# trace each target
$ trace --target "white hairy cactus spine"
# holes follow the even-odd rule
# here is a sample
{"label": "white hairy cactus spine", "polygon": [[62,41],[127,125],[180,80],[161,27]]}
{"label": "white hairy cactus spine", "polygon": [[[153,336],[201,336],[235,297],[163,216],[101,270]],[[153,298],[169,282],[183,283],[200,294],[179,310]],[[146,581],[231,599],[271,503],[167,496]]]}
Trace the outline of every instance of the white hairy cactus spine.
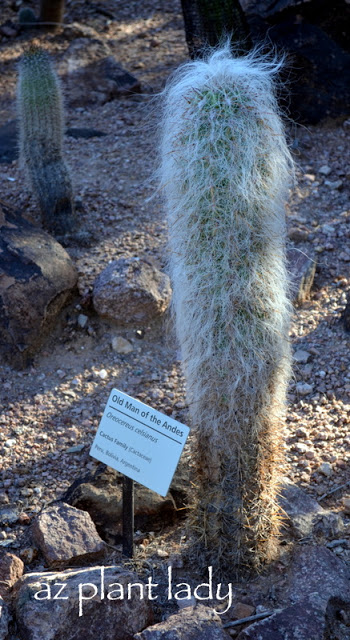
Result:
{"label": "white hairy cactus spine", "polygon": [[194,549],[206,564],[212,564],[222,572],[233,567],[240,571],[246,566],[256,568],[273,556],[280,519],[276,496],[278,487],[278,463],[281,458],[282,420],[286,385],[290,372],[288,332],[290,314],[284,246],[285,226],[284,204],[292,166],[273,89],[273,77],[280,65],[254,53],[235,59],[227,47],[212,53],[207,60],[188,63],[179,69],[165,90],[163,124],[161,182],[165,195],[170,234],[169,251],[177,334],[182,351],[190,413],[196,436],[196,487],[190,518],[195,541]]}

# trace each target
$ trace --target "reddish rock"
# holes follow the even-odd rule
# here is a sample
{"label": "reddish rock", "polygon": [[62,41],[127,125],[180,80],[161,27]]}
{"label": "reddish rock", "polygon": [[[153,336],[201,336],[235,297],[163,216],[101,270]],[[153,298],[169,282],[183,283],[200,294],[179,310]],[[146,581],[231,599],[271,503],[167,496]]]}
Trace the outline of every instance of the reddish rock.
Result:
{"label": "reddish rock", "polygon": [[105,546],[97,532],[94,524],[89,514],[64,503],[45,509],[32,523],[32,532],[33,538],[43,554],[48,566],[61,566],[95,560],[103,554]]}
{"label": "reddish rock", "polygon": [[132,258],[122,258],[113,262],[100,273],[95,282],[93,292],[93,302],[96,313],[122,324],[148,322],[163,313],[167,308],[170,302],[171,290],[169,277],[161,272],[149,259],[130,257]]}
{"label": "reddish rock", "polygon": [[0,554],[0,595],[4,595],[8,590],[12,588],[17,581],[23,574],[24,569],[24,565],[21,559],[14,554],[9,552],[5,552]]}
{"label": "reddish rock", "polygon": [[230,616],[234,619],[238,620],[251,616],[255,613],[255,608],[254,606],[239,602],[238,602],[231,608],[230,612]]}

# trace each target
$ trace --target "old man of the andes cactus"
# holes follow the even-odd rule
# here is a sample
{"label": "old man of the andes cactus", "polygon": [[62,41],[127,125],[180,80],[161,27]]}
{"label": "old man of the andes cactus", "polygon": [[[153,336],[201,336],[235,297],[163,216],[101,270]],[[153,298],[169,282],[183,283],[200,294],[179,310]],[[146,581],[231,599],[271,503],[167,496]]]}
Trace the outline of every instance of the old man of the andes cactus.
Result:
{"label": "old man of the andes cactus", "polygon": [[288,299],[284,241],[285,229],[284,201],[292,166],[274,94],[272,79],[280,66],[255,54],[235,59],[226,48],[213,53],[207,60],[188,63],[179,69],[165,91],[162,150],[161,180],[166,200],[170,234],[169,250],[177,333],[181,347],[187,384],[188,403],[196,437],[195,452],[196,462],[195,489],[190,518],[195,557],[220,572],[257,568],[274,556],[280,519],[277,501],[278,479],[286,385],[290,371],[290,352],[288,338],[290,307]]}

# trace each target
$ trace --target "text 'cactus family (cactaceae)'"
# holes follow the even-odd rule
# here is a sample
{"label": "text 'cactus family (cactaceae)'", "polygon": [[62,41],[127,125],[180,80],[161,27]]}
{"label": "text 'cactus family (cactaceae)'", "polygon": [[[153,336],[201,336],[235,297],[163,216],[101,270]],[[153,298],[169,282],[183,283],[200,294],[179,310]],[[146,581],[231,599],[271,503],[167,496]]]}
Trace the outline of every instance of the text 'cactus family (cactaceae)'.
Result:
{"label": "text 'cactus family (cactaceae)'", "polygon": [[253,53],[241,58],[232,57],[228,47],[213,53],[207,60],[188,63],[179,69],[165,91],[162,150],[161,182],[165,193],[170,235],[170,263],[177,334],[182,351],[190,412],[196,436],[195,453],[196,459],[195,494],[190,517],[196,552],[207,564],[212,564],[221,572],[259,566],[273,556],[279,524],[279,511],[276,498],[278,483],[278,465],[281,457],[282,419],[286,384],[291,369],[288,338],[289,312],[284,240],[285,226],[284,201],[291,171],[291,161],[274,95],[272,78],[280,66]]}
{"label": "text 'cactus family (cactaceae)'", "polygon": [[73,195],[70,175],[63,157],[63,106],[62,95],[57,75],[54,70],[48,55],[43,49],[31,47],[22,57],[19,70],[18,98],[20,153],[21,161],[25,168],[34,193],[38,199],[45,227],[56,235],[64,235],[72,229],[74,217]]}

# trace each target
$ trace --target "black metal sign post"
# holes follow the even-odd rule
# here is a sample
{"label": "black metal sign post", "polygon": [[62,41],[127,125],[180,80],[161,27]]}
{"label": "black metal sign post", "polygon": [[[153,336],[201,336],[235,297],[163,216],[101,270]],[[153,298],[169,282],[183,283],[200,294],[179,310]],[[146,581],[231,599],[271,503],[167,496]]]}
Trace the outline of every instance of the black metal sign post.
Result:
{"label": "black metal sign post", "polygon": [[134,548],[134,481],[126,476],[123,476],[123,554],[129,558],[133,558]]}

